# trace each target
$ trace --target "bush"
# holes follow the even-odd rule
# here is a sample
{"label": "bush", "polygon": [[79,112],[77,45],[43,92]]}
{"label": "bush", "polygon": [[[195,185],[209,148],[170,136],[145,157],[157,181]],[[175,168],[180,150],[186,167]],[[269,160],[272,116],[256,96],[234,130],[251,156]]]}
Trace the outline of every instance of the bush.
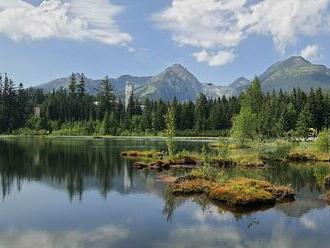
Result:
{"label": "bush", "polygon": [[321,152],[329,152],[330,150],[330,130],[324,130],[320,132],[315,143],[317,149]]}
{"label": "bush", "polygon": [[86,123],[82,122],[74,122],[70,123],[67,123],[63,124],[60,130],[54,131],[53,130],[52,135],[59,136],[85,136],[89,135]]}
{"label": "bush", "polygon": [[49,134],[50,133],[46,130],[38,130],[27,128],[23,128],[16,130],[11,133],[14,135],[20,135],[33,136],[37,136],[41,135],[40,136]]}
{"label": "bush", "polygon": [[291,150],[291,145],[277,144],[276,147],[266,148],[261,150],[259,154],[259,156],[266,159],[266,160],[273,161],[277,161],[286,159]]}

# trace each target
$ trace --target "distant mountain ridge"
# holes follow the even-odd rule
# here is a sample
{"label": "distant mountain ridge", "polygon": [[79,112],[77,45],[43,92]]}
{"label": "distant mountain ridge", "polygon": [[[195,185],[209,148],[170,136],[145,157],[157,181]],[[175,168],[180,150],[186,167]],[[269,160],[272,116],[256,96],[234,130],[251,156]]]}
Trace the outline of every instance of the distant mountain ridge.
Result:
{"label": "distant mountain ridge", "polygon": [[298,87],[304,91],[308,91],[312,88],[325,88],[330,89],[330,69],[323,65],[319,65],[313,64],[302,57],[298,56],[294,56],[287,59],[281,62],[276,63],[267,69],[260,77],[262,84],[263,90],[266,92],[274,90],[278,91],[281,89],[284,91],[292,91],[293,89]]}
{"label": "distant mountain ridge", "polygon": [[[134,83],[135,91],[135,96],[141,99],[149,98],[154,100],[160,98],[166,101],[172,100],[175,96],[180,101],[195,100],[201,92],[210,98],[215,98],[223,96],[237,96],[247,89],[251,81],[242,76],[227,86],[220,86],[212,84],[201,83],[192,73],[180,64],[174,64],[159,74],[155,76],[138,77],[129,75],[124,75],[114,79],[110,79],[113,84],[115,92],[120,98],[124,96],[125,83],[129,81]],[[290,91],[294,88],[300,88],[305,91],[309,91],[311,87],[330,89],[330,69],[323,65],[316,65],[298,56],[294,56],[270,66],[264,73],[259,76],[262,86],[264,92],[284,90],[285,91]],[[58,90],[60,87],[68,88],[69,77],[65,78],[59,78],[38,86],[40,88],[46,91]],[[97,94],[99,88],[102,80],[100,79],[95,80],[86,78],[86,89],[89,94]],[[76,73],[78,80],[82,75]]]}

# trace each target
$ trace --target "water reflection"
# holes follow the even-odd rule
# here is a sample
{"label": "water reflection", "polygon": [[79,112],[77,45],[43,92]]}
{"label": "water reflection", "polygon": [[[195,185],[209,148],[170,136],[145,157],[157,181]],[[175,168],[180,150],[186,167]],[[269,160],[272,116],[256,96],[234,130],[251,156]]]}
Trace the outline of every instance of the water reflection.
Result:
{"label": "water reflection", "polygon": [[[328,164],[308,165],[282,165],[278,164],[262,170],[233,169],[226,172],[230,176],[244,176],[260,178],[279,184],[291,184],[297,191],[296,202],[279,204],[273,208],[245,213],[232,211],[224,206],[218,206],[201,197],[189,198],[175,198],[164,189],[164,184],[156,180],[156,173],[151,171],[135,171],[130,161],[123,159],[119,155],[122,150],[131,149],[162,148],[164,143],[156,141],[99,140],[37,139],[7,139],[0,141],[0,176],[1,188],[4,199],[0,205],[0,247],[133,247],[173,247],[328,247],[330,240],[328,233],[330,226],[330,212],[325,202],[319,199],[320,194],[324,193],[323,177],[330,172],[330,168]],[[190,150],[200,148],[201,144],[181,143],[180,147]],[[181,174],[182,170],[169,172]]]}
{"label": "water reflection", "polygon": [[58,232],[50,232],[39,230],[23,231],[15,230],[11,230],[4,233],[0,234],[0,247],[13,247],[17,248],[21,247],[28,248],[43,247],[52,248],[65,247],[69,248],[92,247],[112,247],[117,244],[121,241],[128,237],[129,231],[123,228],[114,226],[104,226],[93,230],[84,231],[80,230],[74,230]]}
{"label": "water reflection", "polygon": [[[8,195],[16,184],[18,191],[24,181],[42,181],[55,187],[66,188],[70,198],[77,196],[81,199],[84,191],[90,188],[97,188],[104,197],[113,189],[122,193],[130,192],[133,184],[133,169],[130,163],[126,160],[122,160],[119,155],[120,151],[115,141],[110,144],[108,141],[95,142],[87,141],[34,139],[32,140],[10,140],[0,141],[0,176],[2,193],[4,198]],[[145,174],[144,176],[136,179],[145,181],[149,174]]]}

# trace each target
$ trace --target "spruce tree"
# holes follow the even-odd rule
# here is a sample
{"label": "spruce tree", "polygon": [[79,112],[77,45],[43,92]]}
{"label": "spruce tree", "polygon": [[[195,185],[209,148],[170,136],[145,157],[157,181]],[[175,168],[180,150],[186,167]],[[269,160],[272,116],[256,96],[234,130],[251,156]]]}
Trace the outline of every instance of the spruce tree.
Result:
{"label": "spruce tree", "polygon": [[309,134],[309,129],[311,128],[312,122],[312,117],[310,109],[308,104],[306,104],[302,111],[299,115],[296,125],[296,132],[297,136],[305,138],[307,138]]}
{"label": "spruce tree", "polygon": [[168,108],[166,116],[166,127],[165,132],[167,148],[168,148],[168,153],[169,157],[173,156],[175,151],[175,145],[174,138],[176,134],[176,123],[175,114],[176,114],[175,110],[175,106],[173,104]]}
{"label": "spruce tree", "polygon": [[84,74],[82,73],[79,81],[77,85],[77,93],[80,97],[81,98],[85,95],[86,91],[85,86],[86,80]]}
{"label": "spruce tree", "polygon": [[109,135],[111,132],[111,127],[110,116],[109,112],[106,112],[104,116],[103,120],[101,124],[100,131],[99,131],[101,135]]}
{"label": "spruce tree", "polygon": [[75,95],[76,93],[77,88],[77,84],[76,77],[74,73],[72,73],[69,80],[69,84],[68,89],[69,87],[69,92],[71,95]]}
{"label": "spruce tree", "polygon": [[199,131],[208,129],[207,128],[208,110],[208,102],[206,97],[204,94],[200,94],[196,102],[195,117],[195,121],[196,129]]}
{"label": "spruce tree", "polygon": [[113,93],[113,89],[112,84],[108,76],[106,76],[104,80],[102,80],[99,94],[98,99],[99,97],[99,107],[100,117],[102,118],[106,112],[110,112],[113,110],[112,108],[115,98]]}

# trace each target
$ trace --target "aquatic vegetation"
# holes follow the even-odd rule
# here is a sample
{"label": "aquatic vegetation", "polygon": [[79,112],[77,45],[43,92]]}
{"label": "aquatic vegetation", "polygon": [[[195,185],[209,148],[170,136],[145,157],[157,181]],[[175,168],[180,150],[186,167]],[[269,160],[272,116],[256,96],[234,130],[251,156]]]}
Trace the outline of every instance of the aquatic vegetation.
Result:
{"label": "aquatic vegetation", "polygon": [[290,152],[292,148],[292,146],[288,144],[275,143],[277,144],[275,146],[271,146],[265,147],[259,152],[259,156],[264,160],[271,161],[282,161],[286,159],[287,159],[288,155]]}
{"label": "aquatic vegetation", "polygon": [[137,157],[154,158],[161,158],[163,155],[164,154],[158,151],[151,150],[149,151],[125,151],[121,153],[122,156],[127,157],[132,157],[136,158]]}
{"label": "aquatic vegetation", "polygon": [[315,145],[318,150],[318,151],[323,152],[329,152],[330,150],[330,129],[328,130],[324,130],[320,132],[318,136],[316,142],[315,140]]}
{"label": "aquatic vegetation", "polygon": [[191,180],[184,180],[183,182],[175,183],[172,189],[172,193],[175,195],[193,195],[207,193],[209,192],[211,188],[215,186],[215,183],[209,180],[202,179],[198,178],[195,178]]}
{"label": "aquatic vegetation", "polygon": [[317,150],[313,144],[303,144],[299,146],[292,149],[292,150],[288,155],[287,160],[292,161],[300,162],[309,161],[311,161],[330,162],[330,153],[328,152],[321,152]]}
{"label": "aquatic vegetation", "polygon": [[210,199],[214,201],[219,202],[236,207],[258,207],[267,205],[272,206],[277,202],[290,201],[294,200],[294,191],[291,187],[281,186],[276,186],[266,181],[246,178],[241,177],[228,180],[224,180],[224,182],[220,183],[213,180],[198,177],[197,174],[193,174],[187,177],[179,178],[172,186],[172,193],[175,195],[183,195],[188,196],[205,194]]}

